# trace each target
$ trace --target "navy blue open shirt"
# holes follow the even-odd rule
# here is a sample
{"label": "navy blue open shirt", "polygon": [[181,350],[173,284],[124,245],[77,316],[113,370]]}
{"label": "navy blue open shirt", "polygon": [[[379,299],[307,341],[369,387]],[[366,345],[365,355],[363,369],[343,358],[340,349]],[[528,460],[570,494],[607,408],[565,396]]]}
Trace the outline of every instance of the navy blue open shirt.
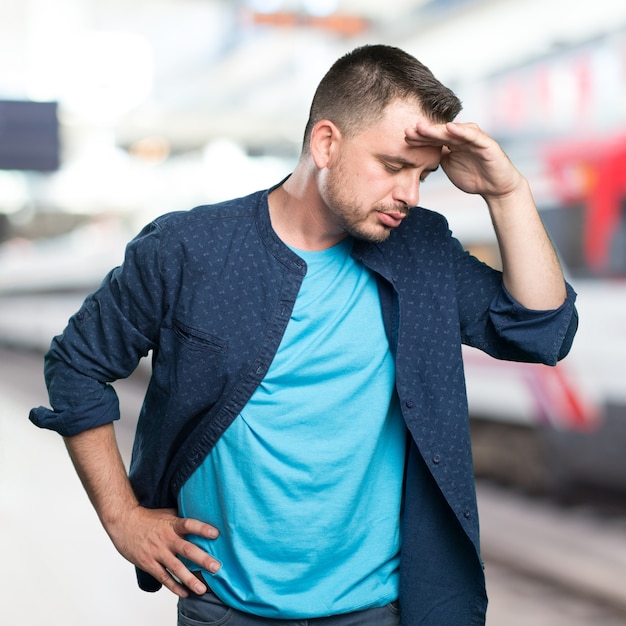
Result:
{"label": "navy blue open shirt", "polygon": [[[138,422],[129,476],[140,503],[150,508],[176,507],[176,494],[249,399],[267,371],[280,344],[307,265],[278,238],[270,225],[267,190],[236,200],[162,216],[146,227],[128,246],[123,266],[113,269],[73,317],[62,335],[54,338],[44,364],[52,410],[40,406],[30,412],[34,424],[68,436],[119,419],[118,399],[109,382],[131,375],[142,357],[153,351],[152,375]],[[479,552],[479,536],[461,345],[472,345],[499,359],[555,364],[568,353],[577,327],[574,290],[568,285],[566,302],[555,311],[531,311],[515,301],[503,287],[501,274],[465,252],[440,214],[415,207],[384,244],[355,241],[352,254],[376,273],[388,337],[396,364],[396,386],[411,440],[405,485],[400,603],[403,624],[483,624],[487,600]],[[139,585],[148,591],[159,588],[157,581],[139,570]]]}

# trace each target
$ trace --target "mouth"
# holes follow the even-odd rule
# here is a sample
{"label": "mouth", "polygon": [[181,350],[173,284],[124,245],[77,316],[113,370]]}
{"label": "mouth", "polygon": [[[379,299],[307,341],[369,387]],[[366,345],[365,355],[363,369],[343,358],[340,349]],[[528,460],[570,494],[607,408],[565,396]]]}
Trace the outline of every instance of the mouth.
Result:
{"label": "mouth", "polygon": [[392,212],[388,212],[379,210],[377,211],[380,222],[385,226],[391,228],[395,228],[399,226],[404,218],[406,217],[406,213],[396,211]]}

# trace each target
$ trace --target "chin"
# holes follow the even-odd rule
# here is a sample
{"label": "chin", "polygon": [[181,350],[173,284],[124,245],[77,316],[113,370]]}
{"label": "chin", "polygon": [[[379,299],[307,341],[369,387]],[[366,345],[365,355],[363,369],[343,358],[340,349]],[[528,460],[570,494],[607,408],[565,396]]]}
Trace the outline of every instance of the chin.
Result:
{"label": "chin", "polygon": [[388,239],[393,229],[383,228],[381,229],[371,230],[365,231],[361,229],[348,229],[349,234],[353,236],[354,238],[372,243],[383,243]]}

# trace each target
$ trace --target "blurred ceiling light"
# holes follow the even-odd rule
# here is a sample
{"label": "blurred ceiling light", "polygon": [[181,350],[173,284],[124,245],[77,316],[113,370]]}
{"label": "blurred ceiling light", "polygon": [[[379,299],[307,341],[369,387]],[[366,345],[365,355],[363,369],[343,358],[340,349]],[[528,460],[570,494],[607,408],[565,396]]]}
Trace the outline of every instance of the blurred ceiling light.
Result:
{"label": "blurred ceiling light", "polygon": [[282,11],[293,13],[299,13],[316,17],[326,17],[336,12],[339,7],[339,0],[293,0],[289,1],[281,0],[248,0],[248,6],[252,11],[264,14],[278,13]]}
{"label": "blurred ceiling light", "polygon": [[249,0],[248,3],[249,8],[253,11],[261,13],[271,13],[279,11],[282,7],[283,3],[281,0]]}
{"label": "blurred ceiling light", "polygon": [[165,161],[170,154],[171,146],[166,138],[157,136],[150,136],[138,140],[129,147],[129,153],[134,157],[142,161],[157,164]]}
{"label": "blurred ceiling light", "polygon": [[318,17],[326,17],[336,12],[339,4],[338,0],[303,0],[303,5],[306,12],[311,15]]}

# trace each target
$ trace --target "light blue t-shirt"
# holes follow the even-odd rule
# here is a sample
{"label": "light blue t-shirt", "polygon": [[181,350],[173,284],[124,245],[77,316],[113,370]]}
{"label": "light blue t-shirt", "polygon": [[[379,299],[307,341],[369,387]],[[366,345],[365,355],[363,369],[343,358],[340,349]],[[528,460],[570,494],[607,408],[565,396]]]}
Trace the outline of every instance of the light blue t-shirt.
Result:
{"label": "light blue t-shirt", "polygon": [[395,370],[383,324],[376,280],[369,270],[350,256],[352,241],[348,239],[329,249],[318,252],[296,251],[307,263],[308,269],[284,337],[268,373],[247,405],[182,489],[179,498],[180,515],[204,520],[220,528],[220,537],[214,541],[192,536],[191,540],[222,562],[222,568],[215,576],[204,572],[213,591],[228,605],[250,613],[273,618],[311,618],[381,606],[397,598],[402,488],[405,451],[405,428],[394,389]]}

